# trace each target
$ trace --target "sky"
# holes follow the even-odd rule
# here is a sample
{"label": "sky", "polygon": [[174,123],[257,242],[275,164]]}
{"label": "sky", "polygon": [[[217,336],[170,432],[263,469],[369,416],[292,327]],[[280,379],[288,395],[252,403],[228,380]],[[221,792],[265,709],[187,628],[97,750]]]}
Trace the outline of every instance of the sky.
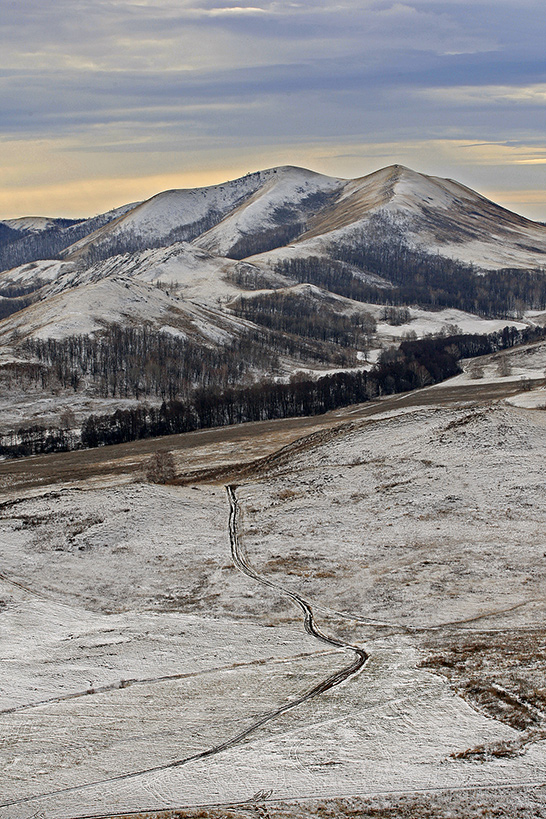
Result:
{"label": "sky", "polygon": [[359,177],[396,162],[424,173],[455,179],[529,218],[546,221],[546,0],[299,0],[17,0],[0,0],[0,219],[25,215],[90,216],[171,188],[215,184],[256,170],[284,164],[297,165],[337,177]]}

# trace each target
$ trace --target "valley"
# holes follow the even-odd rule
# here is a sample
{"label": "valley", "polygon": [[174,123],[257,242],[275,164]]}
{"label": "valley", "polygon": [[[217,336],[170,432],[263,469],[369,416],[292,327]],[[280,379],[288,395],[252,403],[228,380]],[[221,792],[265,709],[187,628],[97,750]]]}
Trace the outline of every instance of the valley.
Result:
{"label": "valley", "polygon": [[[30,455],[234,423],[324,412],[335,407],[319,396],[302,407],[297,392],[275,396],[275,385],[305,382],[309,394],[317,380],[332,373],[362,373],[361,382],[347,399],[336,398],[335,406],[428,385],[445,376],[415,360],[403,378],[375,377],[397,345],[431,335],[454,337],[453,352],[461,335],[498,333],[490,348],[538,338],[546,323],[546,285],[543,270],[546,247],[546,227],[507,211],[455,181],[427,176],[395,164],[360,179],[342,180],[291,166],[272,168],[208,188],[167,191],[83,221],[34,218],[5,221],[0,248],[0,453]],[[268,405],[258,409],[251,389],[269,384]]]}
{"label": "valley", "polygon": [[0,607],[2,682],[0,694],[0,819],[220,819],[498,817],[528,819],[546,814],[545,582],[546,576],[544,445],[546,430],[546,226],[513,214],[459,183],[394,165],[356,180],[337,179],[286,165],[206,188],[167,191],[86,220],[28,218],[0,223]]}
{"label": "valley", "polygon": [[[518,381],[493,378],[491,383],[445,384],[318,418],[273,423],[234,427],[133,444],[129,461],[121,446],[3,463],[1,614],[4,631],[3,766],[6,791],[0,816],[15,819],[126,815],[240,817],[261,811],[272,817],[340,815],[420,815],[449,805],[453,816],[464,816],[469,805],[509,812],[515,799],[525,817],[542,801],[546,739],[541,688],[544,599],[544,485],[542,458],[546,419],[542,410],[518,408]],[[149,485],[130,461],[168,443],[178,468],[175,485]],[[83,464],[72,480],[45,465],[63,457]],[[345,680],[352,659],[346,644],[365,652],[366,662]],[[84,461],[99,453],[104,460],[100,474]],[[307,634],[300,617],[308,604],[314,613]],[[315,640],[313,621],[328,641]],[[44,463],[43,472],[32,475],[34,461]],[[499,645],[510,646],[509,663]],[[227,471],[214,478],[211,466]]]}

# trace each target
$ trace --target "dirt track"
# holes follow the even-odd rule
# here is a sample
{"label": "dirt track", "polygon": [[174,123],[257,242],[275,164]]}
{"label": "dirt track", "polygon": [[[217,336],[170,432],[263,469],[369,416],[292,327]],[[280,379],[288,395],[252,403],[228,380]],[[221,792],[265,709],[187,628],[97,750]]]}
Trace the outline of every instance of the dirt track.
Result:
{"label": "dirt track", "polygon": [[[1,804],[1,808],[30,803],[40,799],[62,794],[77,792],[101,785],[130,780],[146,774],[165,771],[218,754],[237,745],[262,726],[289,711],[322,694],[358,673],[368,659],[368,654],[361,648],[328,636],[321,632],[315,623],[312,608],[301,596],[259,575],[250,565],[242,553],[237,529],[238,505],[234,488],[226,486],[230,509],[228,526],[229,538],[232,560],[242,573],[259,583],[277,590],[288,596],[302,610],[304,617],[304,629],[313,637],[329,646],[346,649],[355,654],[352,662],[319,682],[309,690],[254,720],[251,725],[230,738],[205,750],[176,761],[113,776],[100,781],[61,788],[41,794],[23,797]],[[53,699],[48,702],[59,702],[65,699],[105,692],[128,686],[116,684],[103,687],[97,691],[91,690]],[[7,709],[1,713],[13,713],[22,708]],[[184,675],[172,675],[170,679],[177,679]]]}

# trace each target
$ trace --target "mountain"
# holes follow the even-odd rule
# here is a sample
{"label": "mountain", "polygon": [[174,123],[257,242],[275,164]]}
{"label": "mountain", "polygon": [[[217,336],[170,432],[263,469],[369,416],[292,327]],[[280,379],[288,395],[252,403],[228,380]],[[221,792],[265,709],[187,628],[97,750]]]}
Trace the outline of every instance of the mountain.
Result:
{"label": "mountain", "polygon": [[10,219],[0,222],[0,270],[5,270],[28,263],[41,260],[59,258],[65,249],[79,240],[134,208],[138,203],[132,203],[93,217],[81,220],[59,219],[43,217],[24,217],[16,219]]}
{"label": "mountain", "polygon": [[253,257],[251,261],[271,264],[285,258],[331,255],[332,244],[338,247],[355,247],[366,242],[389,242],[393,238],[415,249],[470,264],[481,270],[505,268],[540,268],[546,264],[546,227],[502,208],[469,188],[454,181],[417,173],[398,164],[345,183],[322,209],[316,212],[290,247]]}
{"label": "mountain", "polygon": [[130,251],[169,245],[177,241],[187,241],[221,256],[233,257],[237,243],[242,238],[273,230],[280,232],[287,224],[297,226],[296,234],[300,232],[303,218],[326,201],[327,194],[340,188],[344,182],[299,168],[281,167],[253,173],[227,183],[197,189],[165,191],[138,205],[122,216],[67,248],[64,255],[69,258],[79,258],[89,256],[93,259]]}
{"label": "mountain", "polygon": [[145,397],[157,401],[199,388],[219,390],[267,378],[286,379],[297,370],[333,370],[357,366],[369,369],[384,348],[406,335],[458,331],[487,332],[511,325],[521,328],[546,322],[546,226],[514,214],[455,181],[424,175],[396,164],[355,180],[341,179],[290,166],[266,169],[223,184],[194,189],[173,190],[70,224],[34,217],[0,223],[0,279],[0,386],[17,372],[16,382],[57,392],[71,388],[107,398]]}
{"label": "mountain", "polygon": [[[467,263],[484,270],[507,267],[536,268],[544,265],[546,254],[546,226],[510,212],[457,182],[417,173],[396,164],[356,180],[343,180],[288,166],[261,171],[230,182],[205,188],[164,192],[134,207],[67,248],[63,255],[68,258],[104,256],[187,241],[218,256],[239,259],[260,255],[260,261],[269,263],[288,254],[302,256],[319,253],[328,255],[332,244],[352,247],[364,240],[377,240],[377,234],[387,231],[412,247]],[[276,254],[269,251],[287,247]]]}
{"label": "mountain", "polygon": [[47,230],[65,228],[79,223],[84,220],[43,217],[21,217],[13,219],[4,220],[0,225],[4,225],[16,232],[19,236],[40,233]]}
{"label": "mountain", "polygon": [[59,339],[79,335],[89,335],[114,325],[133,327],[145,327],[162,330],[203,343],[224,343],[241,331],[241,322],[228,314],[177,298],[156,287],[149,287],[146,283],[116,275],[98,281],[62,289],[58,292],[50,291],[47,296],[12,315],[8,321],[0,322],[0,344],[15,333],[19,338],[30,337],[38,339]]}
{"label": "mountain", "polygon": [[186,242],[219,259],[249,260],[261,269],[271,270],[288,258],[332,258],[365,245],[384,245],[396,241],[411,249],[472,265],[479,271],[507,268],[534,269],[544,267],[546,256],[546,226],[510,212],[457,182],[417,173],[397,164],[353,181],[329,177],[300,168],[286,166],[253,173],[224,184],[195,189],[165,191],[141,203],[133,203],[63,228],[58,220],[22,219],[0,222],[13,240],[13,230],[19,238],[15,241],[3,240],[6,259],[27,254],[26,262],[55,258],[73,261],[86,268],[107,258]]}

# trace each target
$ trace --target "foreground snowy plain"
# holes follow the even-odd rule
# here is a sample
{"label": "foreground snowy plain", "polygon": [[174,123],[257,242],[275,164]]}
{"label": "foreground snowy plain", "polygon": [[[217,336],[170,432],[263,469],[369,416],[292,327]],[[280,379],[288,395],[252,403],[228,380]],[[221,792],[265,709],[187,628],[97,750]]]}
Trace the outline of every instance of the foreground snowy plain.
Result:
{"label": "foreground snowy plain", "polygon": [[[541,786],[546,779],[546,720],[544,690],[546,510],[543,466],[546,412],[506,403],[464,400],[465,376],[461,376],[461,400],[445,407],[432,389],[422,392],[428,402],[360,418],[357,411],[230,477],[239,506],[238,536],[248,564],[277,588],[264,586],[241,573],[231,561],[225,481],[161,487],[121,476],[117,482],[48,486],[12,494],[6,481],[0,523],[2,661],[0,818],[5,819],[57,819],[248,802],[248,808],[213,815],[256,816],[266,803],[271,816],[295,799],[282,815],[324,815],[324,800],[349,800],[448,790],[459,795],[480,787],[486,804],[504,805],[507,786],[521,786],[516,800],[531,805],[520,789]],[[308,600],[322,632],[366,650],[369,659],[357,675],[256,728],[235,745],[184,764],[176,764],[226,742],[352,662],[353,652],[319,642],[304,630],[301,613],[282,588]],[[492,680],[493,703],[471,694],[485,680]],[[513,372],[518,379],[527,358],[514,350]],[[529,355],[534,372],[542,367],[543,349]],[[504,645],[521,644],[507,667]],[[494,378],[495,360],[485,361],[485,382]],[[521,680],[534,681],[533,698]],[[475,686],[466,684],[471,663]],[[212,466],[215,452],[209,447],[206,460]]]}

